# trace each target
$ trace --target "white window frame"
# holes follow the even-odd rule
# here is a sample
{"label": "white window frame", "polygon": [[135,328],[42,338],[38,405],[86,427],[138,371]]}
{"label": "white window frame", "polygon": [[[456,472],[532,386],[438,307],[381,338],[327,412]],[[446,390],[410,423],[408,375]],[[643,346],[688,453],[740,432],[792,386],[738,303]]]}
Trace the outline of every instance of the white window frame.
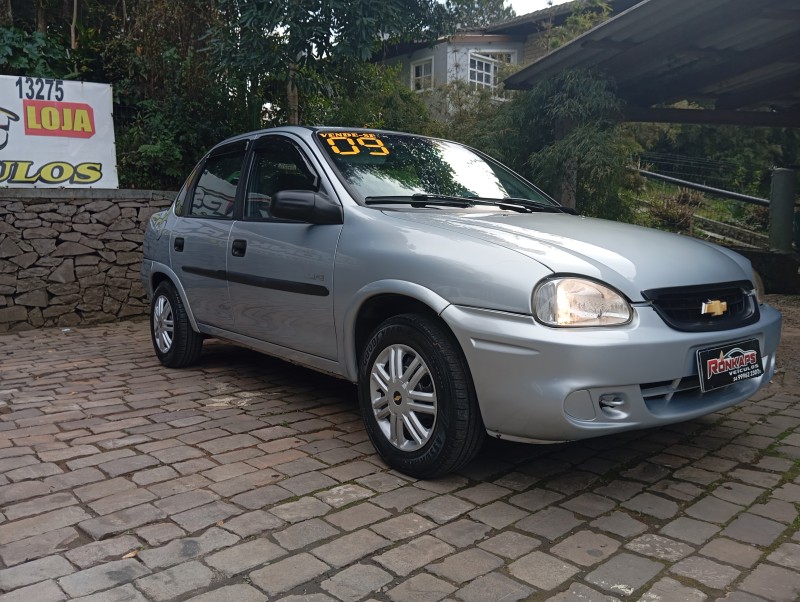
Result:
{"label": "white window frame", "polygon": [[[496,92],[499,84],[498,76],[500,67],[503,65],[516,63],[516,50],[506,50],[486,49],[484,50],[472,50],[469,54],[467,73],[467,82],[477,88],[486,88]],[[508,62],[495,57],[499,55],[504,55],[508,56]]]}
{"label": "white window frame", "polygon": [[[434,57],[430,57],[424,59],[418,60],[411,63],[410,76],[410,81],[411,89],[416,92],[424,92],[433,90],[434,86]],[[430,65],[430,74],[417,76],[416,71],[417,67],[423,68],[428,65]],[[418,81],[422,81],[423,85],[418,88],[417,83]],[[429,85],[425,87],[424,82],[427,78],[429,82]]]}

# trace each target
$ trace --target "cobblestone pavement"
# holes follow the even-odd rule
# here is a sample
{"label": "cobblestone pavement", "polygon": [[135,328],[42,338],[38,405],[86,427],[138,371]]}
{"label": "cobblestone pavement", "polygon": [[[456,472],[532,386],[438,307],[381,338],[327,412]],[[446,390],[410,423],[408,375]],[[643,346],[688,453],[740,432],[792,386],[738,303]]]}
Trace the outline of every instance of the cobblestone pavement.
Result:
{"label": "cobblestone pavement", "polygon": [[99,600],[296,601],[577,600],[797,600],[800,595],[800,385],[796,363],[800,346],[800,309],[796,296],[774,299],[786,313],[781,373],[755,399],[722,413],[672,427],[555,446],[532,446],[491,443],[463,473],[435,481],[415,481],[390,471],[377,459],[361,425],[351,385],[244,350],[210,340],[197,369],[168,371],[156,363],[144,321],[68,330],[52,329],[0,336],[0,601]]}

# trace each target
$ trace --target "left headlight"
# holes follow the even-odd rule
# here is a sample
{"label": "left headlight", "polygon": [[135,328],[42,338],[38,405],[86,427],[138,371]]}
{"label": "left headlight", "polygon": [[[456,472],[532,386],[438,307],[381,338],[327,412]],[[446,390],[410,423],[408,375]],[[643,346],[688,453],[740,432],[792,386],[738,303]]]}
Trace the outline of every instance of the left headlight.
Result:
{"label": "left headlight", "polygon": [[559,277],[544,281],[538,285],[533,294],[533,306],[535,317],[545,325],[559,327],[579,327],[624,325],[630,322],[632,318],[631,306],[621,294],[608,286],[591,280],[571,277]]}

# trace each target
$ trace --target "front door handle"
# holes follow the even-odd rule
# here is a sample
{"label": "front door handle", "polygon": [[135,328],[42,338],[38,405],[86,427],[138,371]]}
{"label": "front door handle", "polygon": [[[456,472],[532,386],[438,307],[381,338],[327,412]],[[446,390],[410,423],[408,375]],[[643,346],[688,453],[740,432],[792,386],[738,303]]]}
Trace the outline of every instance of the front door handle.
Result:
{"label": "front door handle", "polygon": [[232,246],[232,255],[238,257],[242,257],[246,254],[247,240],[238,239],[233,241]]}
{"label": "front door handle", "polygon": [[174,240],[174,250],[177,252],[183,252],[184,248],[184,238],[182,237],[176,237]]}

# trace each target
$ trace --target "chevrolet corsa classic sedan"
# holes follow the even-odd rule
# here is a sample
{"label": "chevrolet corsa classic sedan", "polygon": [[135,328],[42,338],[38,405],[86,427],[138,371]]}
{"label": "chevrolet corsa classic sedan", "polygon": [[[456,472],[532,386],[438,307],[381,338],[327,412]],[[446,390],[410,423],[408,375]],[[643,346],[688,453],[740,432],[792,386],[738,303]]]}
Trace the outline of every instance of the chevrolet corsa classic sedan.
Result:
{"label": "chevrolet corsa classic sedan", "polygon": [[151,327],[155,352],[165,367],[183,367],[198,361],[204,337],[217,337],[357,383],[360,407],[371,442],[389,465],[414,477],[431,478],[457,469],[474,457],[486,435],[518,442],[566,441],[685,421],[740,403],[766,384],[774,373],[780,332],[780,313],[759,301],[749,261],[730,250],[682,236],[572,214],[521,177],[480,152],[450,141],[384,131],[312,127],[286,127],[244,134],[216,145],[200,162],[169,209],[152,216],[144,240],[143,282],[152,300]]}

